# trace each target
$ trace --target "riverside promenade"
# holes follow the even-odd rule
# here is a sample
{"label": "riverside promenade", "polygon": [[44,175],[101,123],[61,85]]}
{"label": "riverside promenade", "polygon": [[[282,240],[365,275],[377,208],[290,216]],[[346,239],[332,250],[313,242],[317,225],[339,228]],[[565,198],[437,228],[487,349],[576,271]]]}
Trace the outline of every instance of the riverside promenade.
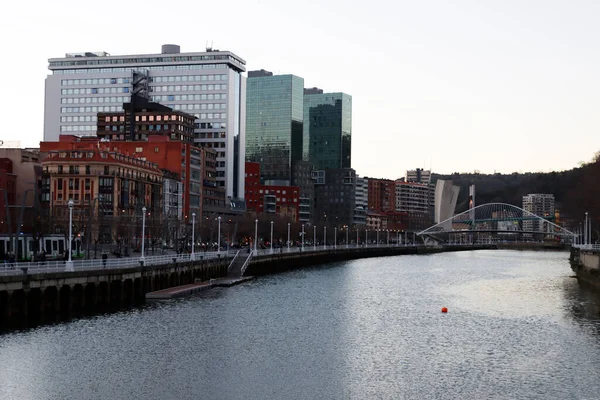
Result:
{"label": "riverside promenade", "polygon": [[428,254],[449,251],[458,251],[497,248],[493,245],[459,245],[447,246],[387,245],[381,244],[361,247],[344,246],[316,247],[310,246],[253,251],[246,249],[217,253],[199,253],[192,255],[146,257],[142,264],[139,258],[113,260],[110,265],[101,263],[75,264],[73,271],[68,271],[59,263],[21,263],[14,266],[5,266],[0,273],[0,330],[23,328],[61,321],[143,305],[146,300],[147,293],[228,277],[257,276],[339,261],[371,257],[393,256],[407,254]]}

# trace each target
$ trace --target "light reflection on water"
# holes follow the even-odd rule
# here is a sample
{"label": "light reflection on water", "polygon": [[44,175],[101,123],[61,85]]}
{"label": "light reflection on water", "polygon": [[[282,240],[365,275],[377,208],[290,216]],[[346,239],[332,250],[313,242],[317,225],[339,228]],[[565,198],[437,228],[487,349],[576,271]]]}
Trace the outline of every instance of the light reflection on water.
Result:
{"label": "light reflection on water", "polygon": [[[265,277],[234,288],[213,290],[191,299],[168,302],[137,310],[0,336],[0,398],[45,399],[65,398],[114,399],[421,399],[527,399],[531,398],[596,399],[600,390],[600,296],[580,288],[571,275],[566,253],[480,251],[358,260]],[[449,307],[449,314],[440,313],[441,306]]]}

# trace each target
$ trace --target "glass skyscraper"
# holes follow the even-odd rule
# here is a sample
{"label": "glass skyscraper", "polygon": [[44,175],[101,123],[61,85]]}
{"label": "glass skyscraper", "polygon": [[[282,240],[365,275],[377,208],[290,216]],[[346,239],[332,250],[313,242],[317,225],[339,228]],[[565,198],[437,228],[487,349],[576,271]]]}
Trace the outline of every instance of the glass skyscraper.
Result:
{"label": "glass skyscraper", "polygon": [[311,162],[317,170],[341,168],[351,168],[351,141],[352,119],[352,97],[344,93],[324,93],[319,89],[314,88],[305,90],[304,102],[303,159]]}
{"label": "glass skyscraper", "polygon": [[261,163],[261,183],[268,185],[292,185],[292,167],[295,162],[302,161],[303,145],[303,113],[304,79],[293,75],[274,75],[266,70],[248,72],[246,96],[246,161],[257,162]]}

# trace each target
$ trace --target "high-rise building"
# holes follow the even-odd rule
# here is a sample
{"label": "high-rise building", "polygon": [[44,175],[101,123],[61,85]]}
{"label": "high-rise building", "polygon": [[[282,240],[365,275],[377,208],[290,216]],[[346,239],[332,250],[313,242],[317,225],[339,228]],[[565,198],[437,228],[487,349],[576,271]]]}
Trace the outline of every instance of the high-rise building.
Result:
{"label": "high-rise building", "polygon": [[247,80],[246,105],[246,161],[261,163],[261,184],[268,185],[292,185],[292,170],[295,163],[302,160],[303,132],[303,93],[304,79],[297,76],[291,75],[274,75],[267,71],[250,71]]}
{"label": "high-rise building", "polygon": [[112,56],[105,52],[68,54],[63,58],[53,58],[49,60],[49,68],[52,74],[46,77],[44,131],[44,141],[58,141],[61,134],[96,136],[97,113],[121,111],[122,104],[128,102],[134,87],[133,77],[139,73],[148,77],[147,91],[151,100],[168,106],[177,111],[183,111],[195,116],[194,141],[205,147],[214,148],[217,152],[217,185],[224,188],[229,198],[243,198],[244,190],[245,130],[245,77],[241,76],[245,69],[245,61],[233,53],[209,49],[205,52],[181,53],[178,45],[163,45],[161,54],[149,54]]}
{"label": "high-rise building", "polygon": [[[548,220],[553,220],[555,216],[555,200],[553,194],[529,194],[523,197],[523,209],[531,213]],[[524,218],[523,223],[523,230],[526,232],[540,232],[544,231],[544,222],[539,220],[530,219]]]}
{"label": "high-rise building", "polygon": [[341,168],[351,168],[352,102],[352,97],[344,93],[324,93],[320,88],[304,89],[304,114],[303,137],[303,158],[309,161],[318,169]]}

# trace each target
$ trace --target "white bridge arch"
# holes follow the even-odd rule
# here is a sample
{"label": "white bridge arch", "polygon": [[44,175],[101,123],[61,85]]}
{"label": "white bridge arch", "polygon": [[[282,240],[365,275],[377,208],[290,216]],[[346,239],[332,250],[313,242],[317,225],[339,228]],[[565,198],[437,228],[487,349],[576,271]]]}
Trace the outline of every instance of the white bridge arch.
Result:
{"label": "white bridge arch", "polygon": [[546,240],[552,238],[556,240],[567,241],[573,240],[575,234],[554,223],[554,215],[542,217],[525,210],[517,206],[505,203],[490,203],[480,205],[456,215],[417,233],[417,235],[439,241],[452,241],[453,237],[469,236],[468,241],[519,240]]}

